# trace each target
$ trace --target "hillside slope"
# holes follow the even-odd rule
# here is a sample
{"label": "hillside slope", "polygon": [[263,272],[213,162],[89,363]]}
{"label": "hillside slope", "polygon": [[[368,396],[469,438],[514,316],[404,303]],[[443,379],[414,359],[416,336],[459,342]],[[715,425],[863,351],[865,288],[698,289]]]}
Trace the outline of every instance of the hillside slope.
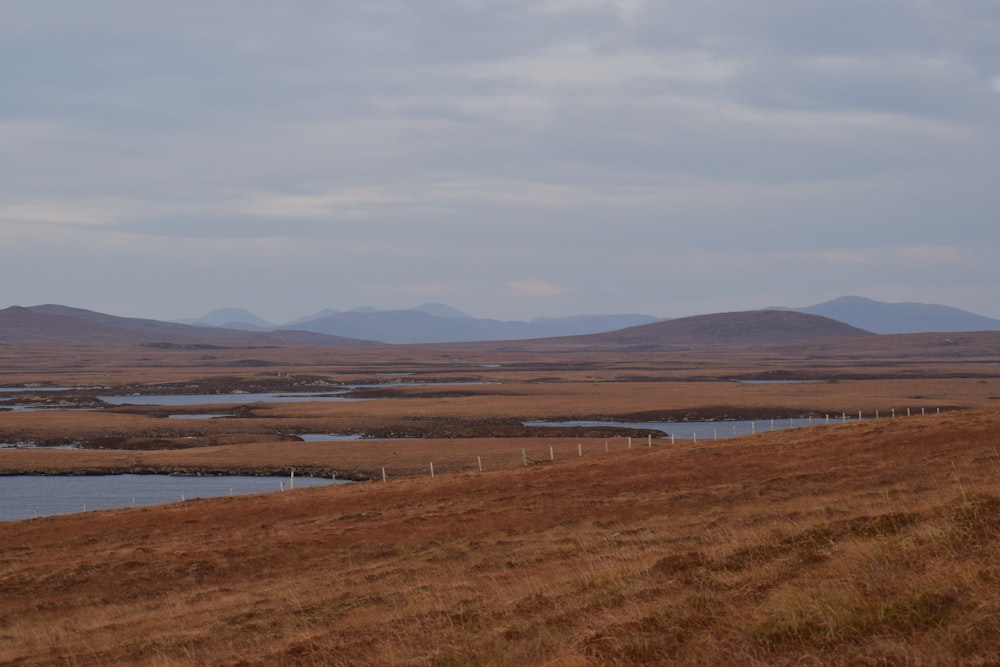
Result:
{"label": "hillside slope", "polygon": [[830,664],[992,664],[1000,653],[1000,570],[994,557],[1000,547],[1000,459],[996,452],[997,412],[985,411],[875,421],[764,434],[726,443],[700,442],[584,455],[518,469],[183,503],[154,509],[127,509],[0,524],[4,566],[0,577],[1,663],[22,665],[473,664],[477,665]]}
{"label": "hillside slope", "polygon": [[207,345],[363,345],[368,342],[301,331],[260,332],[196,326],[146,319],[121,317],[65,306],[49,304],[31,307],[13,306],[0,311],[0,343],[15,344],[28,343],[75,344],[174,345],[198,346]]}

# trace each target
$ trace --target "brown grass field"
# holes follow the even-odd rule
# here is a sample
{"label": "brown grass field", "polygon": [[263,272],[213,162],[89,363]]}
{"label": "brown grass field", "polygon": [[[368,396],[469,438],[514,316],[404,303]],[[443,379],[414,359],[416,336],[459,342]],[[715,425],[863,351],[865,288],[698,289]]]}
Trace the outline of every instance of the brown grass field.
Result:
{"label": "brown grass field", "polygon": [[[168,420],[162,407],[121,407],[86,411],[0,412],[0,441],[82,442],[87,449],[0,449],[3,472],[311,470],[379,481],[0,523],[0,665],[722,665],[1000,665],[1000,353],[972,335],[966,347],[911,337],[858,349],[858,342],[802,347],[656,351],[473,345],[353,349],[158,350],[0,345],[0,386],[35,383],[82,387],[76,400],[117,390],[295,388],[321,382],[460,381],[490,384],[391,385],[365,402],[251,404],[220,420]],[[733,416],[800,419],[860,411],[864,421],[764,433],[731,440],[637,440],[632,450],[611,433],[538,432],[519,426],[523,419]],[[295,433],[354,432],[410,437],[325,443],[296,441]],[[733,379],[814,379],[808,384],[744,384]],[[231,411],[232,404],[187,410]]]}

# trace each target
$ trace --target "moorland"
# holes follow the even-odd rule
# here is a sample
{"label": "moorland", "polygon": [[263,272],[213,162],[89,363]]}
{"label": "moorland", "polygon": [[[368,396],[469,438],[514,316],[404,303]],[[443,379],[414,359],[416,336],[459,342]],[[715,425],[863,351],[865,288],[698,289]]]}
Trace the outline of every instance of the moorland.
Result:
{"label": "moorland", "polygon": [[[0,346],[0,380],[8,404],[46,409],[0,411],[0,441],[44,445],[0,450],[3,474],[134,472],[338,474],[365,483],[0,523],[0,664],[231,664],[593,665],[614,664],[996,664],[1000,659],[1000,442],[1000,333],[871,336],[850,332],[799,339],[647,339],[625,336],[420,346],[268,344],[159,345],[21,343]],[[813,419],[816,426],[723,440],[671,440],[640,431],[530,428],[525,420],[668,420],[727,419]],[[102,394],[219,393],[219,403],[182,407],[102,404]],[[239,402],[240,392],[342,391],[355,401]],[[358,441],[304,442],[301,433],[357,433]],[[218,419],[172,419],[179,412],[230,414]],[[826,424],[826,414],[861,417],[860,422]],[[67,387],[55,392],[16,391],[38,386]],[[70,441],[76,449],[45,448]],[[630,435],[644,446],[626,447]]]}

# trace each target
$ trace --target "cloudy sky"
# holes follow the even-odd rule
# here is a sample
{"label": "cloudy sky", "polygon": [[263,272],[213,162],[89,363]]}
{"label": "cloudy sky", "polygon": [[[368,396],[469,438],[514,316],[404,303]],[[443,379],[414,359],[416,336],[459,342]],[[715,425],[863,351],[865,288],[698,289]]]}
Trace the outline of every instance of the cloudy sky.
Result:
{"label": "cloudy sky", "polygon": [[1000,318],[1000,4],[994,0],[759,0],[172,0],[4,0],[0,24],[0,306],[58,303],[122,315],[167,319],[198,316],[221,306],[244,307],[276,323],[326,308],[395,308],[442,301],[481,318],[526,319],[541,315],[639,312],[664,317],[772,306],[805,306],[843,295],[948,304]]}

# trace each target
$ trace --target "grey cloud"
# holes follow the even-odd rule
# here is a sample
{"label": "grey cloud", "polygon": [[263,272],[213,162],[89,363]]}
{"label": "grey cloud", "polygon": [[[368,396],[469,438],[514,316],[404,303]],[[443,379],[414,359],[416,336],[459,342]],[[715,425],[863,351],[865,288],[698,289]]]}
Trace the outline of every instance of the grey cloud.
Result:
{"label": "grey cloud", "polygon": [[[6,240],[38,258],[65,257],[66,249],[31,236],[27,218],[65,225],[81,257],[67,265],[131,263],[145,256],[151,283],[210,248],[221,273],[239,276],[249,295],[281,291],[239,267],[239,252],[294,268],[298,281],[313,271],[384,306],[431,286],[514,316],[579,310],[593,312],[623,305],[664,315],[702,303],[771,298],[794,283],[798,299],[913,282],[915,291],[996,280],[995,269],[931,263],[890,250],[903,245],[997,248],[995,175],[1000,151],[1000,44],[1000,12],[994,3],[976,0],[871,3],[858,0],[682,3],[590,1],[267,2],[247,1],[140,3],[112,0],[84,5],[66,0],[13,0],[0,27],[0,150],[0,227],[18,228]],[[816,249],[851,252],[861,245],[886,260],[863,265],[804,261]],[[198,268],[199,284],[219,291],[217,306],[237,289],[204,264]],[[534,286],[545,298],[520,303],[506,285]],[[37,301],[67,301],[51,284]],[[699,273],[685,258],[714,262],[713,270]],[[317,289],[314,307],[338,306]]]}

